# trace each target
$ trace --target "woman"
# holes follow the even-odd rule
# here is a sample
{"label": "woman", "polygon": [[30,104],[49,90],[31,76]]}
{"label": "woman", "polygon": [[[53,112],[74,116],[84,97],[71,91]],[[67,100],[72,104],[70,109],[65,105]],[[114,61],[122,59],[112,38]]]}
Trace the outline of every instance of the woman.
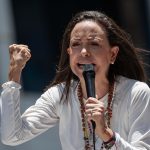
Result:
{"label": "woman", "polygon": [[[3,84],[2,101],[2,143],[10,145],[16,145],[27,141],[42,133],[59,122],[59,134],[63,150],[90,150],[94,149],[98,150],[102,149],[123,150],[145,150],[150,149],[150,91],[148,86],[146,83],[146,75],[143,68],[143,64],[139,54],[138,55],[139,50],[134,47],[127,34],[114,23],[110,18],[98,11],[86,11],[76,14],[75,16],[68,25],[64,34],[62,45],[62,51],[55,79],[44,94],[40,97],[34,105],[27,109],[21,117],[19,108],[20,82],[20,76],[23,68],[31,56],[30,52],[27,46],[14,44],[10,46],[10,58],[9,81]],[[96,98],[87,96],[86,91],[85,82],[82,74],[83,72],[83,65],[90,64],[94,65],[95,79]],[[95,122],[95,135],[93,136],[94,131],[92,128],[91,120]]]}

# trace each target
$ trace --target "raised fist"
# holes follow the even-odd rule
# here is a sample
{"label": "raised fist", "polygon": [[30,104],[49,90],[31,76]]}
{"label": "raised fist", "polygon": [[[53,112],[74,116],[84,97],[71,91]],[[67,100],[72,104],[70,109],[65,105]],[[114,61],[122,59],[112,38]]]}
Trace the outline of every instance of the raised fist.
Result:
{"label": "raised fist", "polygon": [[13,44],[9,46],[10,61],[10,65],[12,68],[23,69],[25,66],[27,62],[30,58],[31,56],[30,51],[27,45],[17,44]]}

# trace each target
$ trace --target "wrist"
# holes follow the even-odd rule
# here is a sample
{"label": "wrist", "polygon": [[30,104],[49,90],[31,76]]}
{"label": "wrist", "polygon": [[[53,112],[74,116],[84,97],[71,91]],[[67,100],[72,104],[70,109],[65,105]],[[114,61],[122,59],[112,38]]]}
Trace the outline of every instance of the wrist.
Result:
{"label": "wrist", "polygon": [[113,131],[113,136],[111,137],[112,138],[107,141],[108,142],[103,142],[103,144],[105,148],[105,149],[109,150],[112,146],[113,148],[113,144],[114,145],[116,141],[116,137],[114,132]]}
{"label": "wrist", "polygon": [[13,81],[19,83],[20,83],[20,80],[22,69],[14,66],[10,66],[9,71],[9,76],[8,74],[9,81]]}
{"label": "wrist", "polygon": [[113,136],[114,135],[113,131],[109,128],[105,128],[101,133],[100,135],[99,135],[101,139],[105,142],[109,141]]}

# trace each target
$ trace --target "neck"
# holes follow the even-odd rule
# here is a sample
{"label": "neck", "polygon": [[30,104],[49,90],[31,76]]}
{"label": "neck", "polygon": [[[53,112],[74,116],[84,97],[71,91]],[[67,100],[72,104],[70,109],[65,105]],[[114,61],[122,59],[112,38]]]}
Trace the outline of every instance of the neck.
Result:
{"label": "neck", "polygon": [[107,81],[102,81],[100,82],[95,82],[96,96],[97,94],[98,99],[102,98],[103,97],[108,93],[109,89],[109,82]]}
{"label": "neck", "polygon": [[[97,81],[95,78],[95,90],[97,98],[99,99],[106,95],[108,93],[109,87],[109,82],[106,78],[106,80],[101,80]],[[83,93],[83,97],[86,98],[87,98],[86,89],[85,83],[84,80],[80,80],[81,84],[82,91]]]}

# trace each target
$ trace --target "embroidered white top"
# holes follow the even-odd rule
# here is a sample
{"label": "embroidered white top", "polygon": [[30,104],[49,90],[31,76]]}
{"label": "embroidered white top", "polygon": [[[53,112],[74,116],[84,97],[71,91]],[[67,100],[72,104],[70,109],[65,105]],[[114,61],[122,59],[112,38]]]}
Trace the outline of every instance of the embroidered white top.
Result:
{"label": "embroidered white top", "polygon": [[[76,82],[73,82],[70,88],[70,91],[68,103],[64,103],[62,99],[60,102],[61,95],[64,85],[60,84],[49,89],[44,93],[40,97],[33,106],[29,107],[21,116],[20,111],[20,90],[21,86],[13,81],[10,81],[3,84],[3,90],[1,96],[2,101],[1,108],[1,138],[3,143],[7,145],[17,145],[27,141],[37,136],[56,124],[59,123],[59,134],[62,147],[63,150],[83,150],[84,148],[83,132],[82,130],[81,117],[80,106],[77,95]],[[115,132],[116,136],[116,144],[110,149],[113,150],[132,150],[150,150],[150,90],[147,84],[145,83],[119,76],[116,82],[116,88],[114,98],[113,111],[113,116],[111,120],[111,129]],[[100,149],[102,141],[99,138],[96,142],[96,150]],[[100,100],[107,101],[107,95]]]}

